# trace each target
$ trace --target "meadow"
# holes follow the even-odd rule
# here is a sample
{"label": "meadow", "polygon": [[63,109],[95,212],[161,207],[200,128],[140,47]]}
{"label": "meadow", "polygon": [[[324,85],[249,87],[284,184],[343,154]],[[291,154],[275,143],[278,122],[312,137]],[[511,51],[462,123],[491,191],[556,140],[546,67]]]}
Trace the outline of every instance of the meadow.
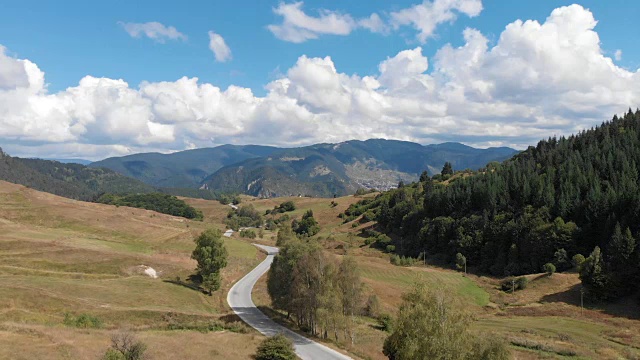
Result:
{"label": "meadow", "polygon": [[[229,255],[229,265],[223,272],[223,288],[210,297],[188,286],[187,278],[194,273],[195,263],[190,257],[194,237],[207,227],[216,227],[213,223],[192,221],[145,210],[75,201],[36,191],[17,185],[0,182],[0,358],[23,359],[98,359],[109,345],[111,334],[123,330],[132,331],[149,346],[149,353],[154,359],[207,358],[244,359],[254,352],[261,336],[249,330],[232,316],[226,304],[226,291],[232,283],[258,263],[262,256],[251,244],[235,239],[224,239]],[[88,325],[66,321],[84,316],[96,320],[97,324]],[[143,273],[147,266],[157,271],[158,278],[153,278]]]}

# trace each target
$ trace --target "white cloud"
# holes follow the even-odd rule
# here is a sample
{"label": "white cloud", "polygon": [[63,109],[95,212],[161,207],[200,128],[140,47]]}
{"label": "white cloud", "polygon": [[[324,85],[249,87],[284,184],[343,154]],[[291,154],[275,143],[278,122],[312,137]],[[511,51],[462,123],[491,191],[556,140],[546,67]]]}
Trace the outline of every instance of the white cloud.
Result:
{"label": "white cloud", "polygon": [[358,25],[363,28],[367,29],[372,32],[375,33],[387,34],[390,30],[389,27],[382,19],[378,14],[374,13],[369,17],[358,20]]}
{"label": "white cloud", "polygon": [[617,113],[640,104],[640,71],[633,72],[617,66],[601,49],[594,16],[580,5],[558,8],[543,22],[519,20],[508,24],[493,47],[479,30],[467,29],[463,32],[464,46],[445,45],[429,60],[420,47],[403,51],[379,63],[378,73],[365,76],[346,74],[339,71],[330,57],[318,58],[301,56],[294,66],[266,86],[267,94],[259,98],[250,89],[234,86],[225,89],[187,77],[167,82],[145,82],[134,88],[122,80],[86,76],[75,86],[53,94],[47,91],[43,73],[33,62],[13,58],[0,51],[0,145],[10,153],[37,156],[101,157],[141,151],[166,151],[231,143],[250,143],[289,146],[367,138],[391,138],[423,142],[461,141],[471,145],[524,147],[548,136],[569,134],[600,123]]}
{"label": "white cloud", "polygon": [[212,31],[208,31],[209,39],[209,48],[214,54],[216,61],[221,62],[225,62],[231,60],[232,56],[230,48],[227,45],[223,37],[220,35]]}
{"label": "white cloud", "polygon": [[167,40],[180,40],[187,41],[187,36],[180,32],[173,26],[166,26],[158,22],[136,23],[132,23],[118,22],[131,37],[138,38],[145,36],[159,43],[163,43]]}
{"label": "white cloud", "polygon": [[419,31],[417,38],[421,43],[425,43],[428,38],[432,37],[435,30],[438,25],[445,22],[452,22],[456,20],[457,16],[456,12],[464,14],[470,17],[474,17],[479,15],[483,8],[481,0],[424,0],[423,3],[395,12],[391,12],[391,24],[395,28],[408,25],[412,26]]}
{"label": "white cloud", "polygon": [[376,13],[362,19],[354,19],[351,15],[324,9],[319,10],[319,16],[315,17],[306,14],[302,9],[303,5],[302,1],[290,3],[281,2],[278,7],[273,9],[274,13],[283,17],[282,24],[273,24],[266,26],[276,37],[282,40],[297,43],[301,43],[311,39],[316,39],[322,35],[347,35],[359,28],[366,29],[374,33],[388,34],[392,28],[396,30],[402,26],[410,25],[419,31],[418,38],[421,43],[426,42],[427,38],[432,36],[437,26],[442,23],[455,21],[458,12],[473,17],[479,15],[482,10],[482,0],[424,0],[422,3],[391,13],[388,20],[383,20],[381,16]]}
{"label": "white cloud", "polygon": [[614,54],[614,57],[616,61],[618,61],[622,60],[622,50],[618,49],[617,49]]}
{"label": "white cloud", "polygon": [[330,34],[331,35],[347,35],[358,26],[350,15],[327,10],[319,10],[319,17],[313,17],[306,14],[302,11],[303,1],[288,4],[281,2],[278,7],[273,9],[274,13],[283,17],[283,22],[279,25],[272,24],[266,27],[279,39],[296,43],[300,43],[310,39],[316,39],[320,35]]}

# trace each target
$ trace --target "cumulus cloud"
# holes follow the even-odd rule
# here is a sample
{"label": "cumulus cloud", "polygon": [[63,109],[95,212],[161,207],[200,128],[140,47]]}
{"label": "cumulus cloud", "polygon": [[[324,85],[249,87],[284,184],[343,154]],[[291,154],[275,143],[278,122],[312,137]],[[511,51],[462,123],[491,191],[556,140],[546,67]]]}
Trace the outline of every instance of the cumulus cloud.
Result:
{"label": "cumulus cloud", "polygon": [[129,35],[134,38],[140,38],[145,36],[159,43],[163,43],[167,40],[181,40],[185,41],[188,39],[186,35],[180,32],[174,26],[166,26],[158,22],[136,23],[132,23],[118,22]]}
{"label": "cumulus cloud", "polygon": [[483,8],[481,0],[424,0],[423,3],[395,12],[391,12],[391,23],[394,28],[410,25],[418,31],[417,39],[422,43],[426,42],[428,38],[432,37],[437,26],[442,23],[455,21],[457,17],[457,13],[461,13],[470,17],[474,17],[479,15]]}
{"label": "cumulus cloud", "polygon": [[232,56],[231,51],[227,44],[222,36],[212,31],[208,31],[209,39],[209,48],[214,54],[216,61],[221,62],[225,62],[231,60]]}
{"label": "cumulus cloud", "polygon": [[334,35],[348,35],[357,25],[354,19],[349,15],[327,10],[320,10],[318,17],[309,16],[302,11],[303,1],[291,3],[280,3],[278,7],[273,9],[274,13],[283,17],[283,23],[278,25],[274,24],[266,26],[277,38],[290,42],[299,43],[312,39],[318,38],[318,36],[327,34]]}
{"label": "cumulus cloud", "polygon": [[230,86],[225,89],[187,77],[168,82],[144,82],[135,88],[121,80],[86,76],[76,86],[50,94],[45,85],[44,74],[34,63],[9,56],[0,50],[0,143],[7,152],[32,156],[78,157],[83,154],[93,158],[143,151],[166,151],[231,143],[294,146],[322,142],[337,142],[350,139],[389,138],[422,142],[460,141],[477,146],[513,146],[521,148],[552,135],[566,135],[600,123],[615,114],[640,104],[640,71],[633,72],[617,66],[601,49],[598,35],[594,30],[597,23],[589,11],[578,5],[555,9],[544,22],[518,20],[506,26],[493,47],[479,30],[464,29],[462,46],[445,45],[428,59],[421,47],[405,50],[380,62],[377,73],[363,76],[340,72],[330,57],[320,58],[301,56],[296,64],[267,85],[265,96],[257,96],[248,88]]}
{"label": "cumulus cloud", "polygon": [[375,33],[387,34],[390,30],[389,26],[385,23],[379,15],[373,12],[369,17],[358,20],[358,25],[363,28],[367,29],[372,32]]}

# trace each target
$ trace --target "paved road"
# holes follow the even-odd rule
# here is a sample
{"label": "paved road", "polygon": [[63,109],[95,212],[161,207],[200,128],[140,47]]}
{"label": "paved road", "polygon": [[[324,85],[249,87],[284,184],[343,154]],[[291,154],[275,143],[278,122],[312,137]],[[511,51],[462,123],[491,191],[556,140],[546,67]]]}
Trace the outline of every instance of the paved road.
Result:
{"label": "paved road", "polygon": [[230,290],[227,297],[227,301],[236,314],[244,321],[263,334],[267,336],[271,336],[282,333],[293,341],[297,355],[304,360],[313,360],[317,359],[328,360],[351,360],[351,358],[325,346],[302,336],[276,323],[256,308],[251,296],[252,290],[258,279],[268,271],[275,255],[278,251],[278,248],[254,244],[267,252],[267,258],[249,273],[235,284]]}

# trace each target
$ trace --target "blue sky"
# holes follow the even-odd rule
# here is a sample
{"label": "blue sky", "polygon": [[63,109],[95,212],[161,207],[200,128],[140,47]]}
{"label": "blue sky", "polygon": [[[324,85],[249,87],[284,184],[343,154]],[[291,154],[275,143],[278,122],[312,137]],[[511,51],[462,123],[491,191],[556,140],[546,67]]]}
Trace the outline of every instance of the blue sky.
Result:
{"label": "blue sky", "polygon": [[[613,98],[596,109],[589,108],[589,84],[582,84],[579,99],[563,86],[572,78],[547,80],[535,93],[561,91],[580,108],[570,115],[561,105],[546,106],[548,100],[528,101],[530,87],[526,84],[509,90],[516,98],[498,90],[508,88],[508,76],[495,75],[489,79],[491,48],[509,49],[504,56],[522,57],[518,70],[529,69],[534,79],[544,78],[544,72],[569,68],[555,48],[534,50],[537,39],[531,40],[529,51],[515,42],[497,46],[506,26],[520,19],[544,23],[554,10],[575,3],[570,1],[425,0],[307,1],[303,3],[257,0],[176,2],[172,1],[5,1],[0,12],[0,43],[7,61],[29,61],[37,66],[47,85],[31,92],[29,103],[38,102],[40,107],[11,110],[14,120],[0,128],[1,145],[16,154],[35,155],[44,151],[66,156],[98,157],[150,150],[169,151],[227,143],[265,143],[290,146],[322,141],[341,141],[353,137],[389,137],[428,143],[454,139],[475,146],[527,146],[546,134],[567,134],[610,117],[613,112],[637,105],[637,87],[610,89]],[[595,71],[591,86],[617,81],[606,76],[638,77],[640,50],[634,45],[640,33],[637,23],[639,1],[582,1],[566,15],[578,19],[589,13],[599,24],[583,29],[583,33],[595,33],[600,39],[580,48],[595,59],[586,68],[608,67],[598,54],[611,59],[618,70]],[[153,96],[141,89],[141,84],[175,83],[180,78],[198,78],[198,85],[210,84],[223,92],[232,86],[252,91],[252,99],[225,98],[212,111],[197,107],[220,100],[204,97],[192,104],[185,92],[156,89]],[[480,66],[465,77],[478,77],[477,81],[466,83],[462,75],[465,65],[449,70],[446,64],[463,64],[464,53],[437,61],[448,43],[453,50],[466,44],[464,29],[474,29],[486,40],[488,49]],[[129,86],[124,90],[117,83],[99,84],[100,90],[112,86],[122,92],[117,101],[131,95],[131,102],[112,104],[122,110],[114,115],[94,110],[90,115],[69,106],[70,98],[77,108],[105,95],[96,95],[97,82],[78,85],[84,77],[124,80]],[[296,7],[309,18],[321,19],[315,29],[293,26],[293,32],[312,34],[306,41],[288,39],[269,29],[269,25],[286,26],[287,16],[277,10]],[[317,84],[322,75],[316,66],[334,68],[336,86],[350,95],[344,109],[331,109],[318,98],[336,96],[339,105],[343,98]],[[176,29],[180,38],[132,36],[125,26],[154,22]],[[232,55],[219,62],[210,48],[210,31],[221,37]],[[411,106],[399,101],[407,91],[420,95],[430,105],[421,109],[425,115],[410,111]],[[463,114],[453,110],[460,100],[452,89],[463,89],[464,98],[486,113]],[[370,93],[368,109],[355,109],[355,89],[364,86]],[[127,131],[113,119],[124,114],[146,122]],[[276,98],[272,108],[241,114],[242,107],[259,106],[268,97]],[[376,13],[383,28],[371,32],[360,21]],[[353,85],[347,77],[373,77],[382,85]],[[19,82],[10,82],[0,94],[15,102]],[[398,59],[386,80],[380,71],[383,61]],[[348,25],[347,31],[321,20],[334,15]],[[178,109],[186,103],[188,115],[179,122],[181,114],[166,114],[166,107]],[[411,18],[433,27],[424,38]],[[530,34],[523,26],[514,36],[550,36],[548,32]],[[420,18],[415,6],[429,8],[432,18]],[[291,83],[283,93],[272,89],[283,79]],[[528,114],[516,119],[517,126],[504,119],[519,111]],[[175,97],[167,103],[157,103],[160,92]],[[299,124],[286,131],[272,129],[289,126],[279,116]],[[454,129],[476,126],[483,131],[460,133]],[[570,43],[584,34],[565,32]],[[400,69],[410,62],[425,71]],[[389,82],[404,76],[413,77],[392,86]],[[437,6],[451,17],[445,21],[432,20],[444,15]],[[414,80],[424,85],[418,91],[410,86]],[[298,108],[282,109],[293,101]],[[34,122],[28,126],[19,124],[26,119]],[[274,114],[276,108],[287,114]],[[548,82],[557,87],[549,91]],[[57,134],[45,136],[37,131]]]}
{"label": "blue sky", "polygon": [[[271,10],[280,2],[260,0],[214,1],[193,1],[188,4],[172,1],[121,1],[17,1],[6,1],[0,14],[0,43],[22,58],[28,58],[41,66],[53,91],[76,85],[80,78],[88,74],[99,77],[122,78],[134,86],[143,81],[171,81],[187,75],[224,87],[233,84],[252,88],[257,95],[264,95],[264,87],[278,72],[290,68],[302,54],[312,57],[331,56],[337,67],[346,73],[375,74],[379,62],[409,47],[417,45],[412,28],[385,35],[373,34],[365,30],[354,31],[350,36],[328,36],[298,44],[281,41],[265,28],[281,19]],[[482,15],[471,19],[462,15],[454,24],[445,24],[437,29],[436,36],[423,46],[425,54],[430,54],[446,43],[460,45],[463,41],[461,34],[464,27],[473,27],[481,30],[494,41],[507,24],[517,19],[534,19],[543,21],[555,7],[576,3],[574,1],[483,1],[484,9]],[[624,55],[620,66],[640,67],[639,50],[633,39],[640,35],[635,14],[640,14],[640,1],[578,1],[592,11],[599,22],[597,29],[604,49],[611,52],[621,49]],[[330,9],[360,17],[406,8],[418,2],[377,0],[343,2],[345,1],[304,1],[304,11],[313,16],[320,9]],[[148,39],[132,39],[117,22],[143,23],[154,21],[174,27],[188,36],[188,41],[170,41],[160,44]],[[208,34],[211,30],[221,34],[233,52],[233,60],[226,63],[216,63],[208,46]]]}

